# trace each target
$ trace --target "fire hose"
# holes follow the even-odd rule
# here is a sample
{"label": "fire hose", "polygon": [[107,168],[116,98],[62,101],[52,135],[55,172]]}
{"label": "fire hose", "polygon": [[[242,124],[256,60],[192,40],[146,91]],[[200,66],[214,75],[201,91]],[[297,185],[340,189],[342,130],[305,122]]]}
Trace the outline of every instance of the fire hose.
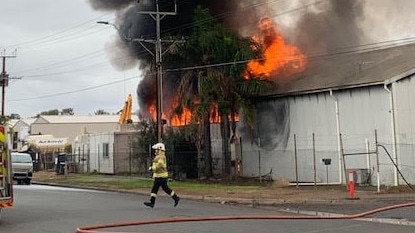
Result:
{"label": "fire hose", "polygon": [[[350,219],[354,219],[363,218],[373,214],[390,210],[400,208],[415,206],[415,202],[411,202],[407,203],[389,206],[384,207],[356,214],[350,215],[319,216],[303,215],[247,215],[225,216],[207,216],[191,217],[169,218],[125,222],[114,223],[97,225],[86,226],[77,228],[77,233],[105,233],[105,231],[95,231],[101,229],[132,226],[147,225],[156,224],[171,223],[186,222],[209,221],[238,220],[329,220]],[[114,232],[117,233],[126,233],[124,232]],[[110,232],[114,233],[113,231]]]}

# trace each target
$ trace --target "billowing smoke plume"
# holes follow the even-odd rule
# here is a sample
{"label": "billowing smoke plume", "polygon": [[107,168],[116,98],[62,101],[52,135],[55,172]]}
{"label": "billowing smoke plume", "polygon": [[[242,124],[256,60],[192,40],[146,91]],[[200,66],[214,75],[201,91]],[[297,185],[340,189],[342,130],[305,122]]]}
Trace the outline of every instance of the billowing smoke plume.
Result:
{"label": "billowing smoke plume", "polygon": [[[152,40],[156,39],[156,21],[148,14],[141,14],[138,12],[149,11],[155,11],[155,0],[142,0],[138,1],[128,0],[90,0],[92,7],[97,10],[110,11],[114,11],[116,15],[116,22],[114,22],[119,28],[124,36],[128,38],[134,39],[138,38]],[[149,51],[155,51],[154,44],[146,43],[147,50],[142,46],[137,43],[127,43],[120,35],[114,42],[117,46],[110,46],[118,49],[111,51],[111,63],[118,69],[124,69],[139,66],[142,70],[147,71],[142,81],[137,88],[138,101],[143,114],[145,115],[150,112],[144,112],[150,108],[150,104],[154,104],[156,95],[155,91],[156,79],[153,71],[155,67],[150,67],[153,63],[154,58]],[[210,9],[211,14],[216,15],[217,19],[229,25],[233,22],[237,22],[236,17],[239,15],[235,13],[241,3],[246,2],[252,2],[247,0],[230,0],[226,1],[214,0],[188,0],[184,1],[177,1],[177,15],[171,16],[167,16],[161,20],[161,28],[162,38],[169,35],[185,35],[190,33],[192,28],[191,22],[194,9],[199,5]],[[169,74],[165,74],[163,80],[163,92],[164,106],[170,106],[167,102],[175,89],[174,85],[176,84],[175,77],[165,77]],[[159,10],[162,12],[174,12],[174,0],[159,0]],[[126,59],[119,59],[123,57]]]}
{"label": "billowing smoke plume", "polygon": [[364,37],[364,33],[361,28],[364,17],[364,1],[358,0],[351,1],[349,0],[332,0],[328,1],[304,1],[295,8],[298,12],[294,12],[293,17],[298,17],[294,27],[288,29],[293,32],[293,37],[297,46],[301,47],[306,54],[319,53],[326,53],[340,49],[359,45]]}
{"label": "billowing smoke plume", "polygon": [[[276,23],[281,25],[281,33],[289,38],[291,42],[300,47],[306,55],[315,51],[329,51],[344,47],[357,45],[361,39],[362,32],[359,23],[363,17],[363,1],[359,0],[352,1],[347,0],[251,0],[179,0],[177,4],[177,15],[165,17],[161,22],[162,37],[167,35],[186,34],[192,30],[191,23],[193,11],[198,4],[209,9],[211,14],[220,21],[243,36],[251,36],[257,33],[257,24],[261,18],[266,17],[275,19]],[[89,0],[93,8],[97,10],[112,11],[116,13],[116,23],[126,37],[133,38],[154,39],[156,34],[155,20],[147,14],[139,14],[138,11],[155,11],[155,0]],[[142,47],[135,43],[127,43],[120,37],[113,42],[118,44],[120,49],[118,53],[128,56],[127,60],[112,60],[112,64],[119,69],[128,68],[139,65],[142,70],[148,71],[137,88],[137,92],[140,109],[143,113],[149,109],[150,103],[154,103],[156,78],[153,72],[154,67],[149,67],[153,58],[151,54]],[[169,100],[176,90],[175,84],[178,77],[163,77],[163,101]],[[287,122],[280,117],[270,117],[271,112],[267,111],[267,117],[271,119],[282,119],[274,122],[267,122],[267,126],[258,125],[258,128],[266,127],[271,128],[283,128],[284,134],[290,131],[286,128]],[[160,6],[160,11],[174,11],[174,0],[159,0]],[[282,104],[275,110],[274,114],[280,116],[283,111],[284,116],[288,117],[287,106]],[[270,147],[277,147],[276,142],[270,142]],[[123,57],[118,54],[113,57]],[[164,101],[163,106],[169,106]],[[263,140],[261,144],[267,144]]]}

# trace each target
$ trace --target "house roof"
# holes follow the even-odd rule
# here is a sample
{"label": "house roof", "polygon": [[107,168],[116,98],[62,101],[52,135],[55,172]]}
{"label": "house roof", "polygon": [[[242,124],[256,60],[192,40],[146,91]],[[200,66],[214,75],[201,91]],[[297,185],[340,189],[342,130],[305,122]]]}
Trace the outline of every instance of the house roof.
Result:
{"label": "house roof", "polygon": [[415,72],[415,44],[406,44],[408,45],[395,46],[381,49],[361,50],[357,52],[341,53],[330,55],[316,57],[308,59],[307,68],[303,72],[284,79],[276,80],[277,88],[269,93],[269,95],[281,95],[307,93],[318,92],[325,90],[334,89],[332,90],[350,88],[358,86],[367,86],[383,84],[387,84],[409,76]]}
{"label": "house roof", "polygon": [[[42,115],[37,119],[36,119],[34,123],[53,123],[57,124],[62,123],[62,124],[67,123],[65,124],[72,123],[118,123],[119,119],[119,115],[66,115]],[[133,122],[138,122],[138,117],[134,115],[131,117],[133,118]]]}

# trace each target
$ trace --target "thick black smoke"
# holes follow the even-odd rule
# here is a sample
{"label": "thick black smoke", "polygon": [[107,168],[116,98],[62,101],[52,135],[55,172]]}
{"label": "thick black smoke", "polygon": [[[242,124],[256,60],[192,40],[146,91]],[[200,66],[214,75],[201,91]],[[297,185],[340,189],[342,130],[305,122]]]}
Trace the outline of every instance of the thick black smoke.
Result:
{"label": "thick black smoke", "polygon": [[[297,20],[291,24],[287,32],[291,40],[307,55],[317,51],[321,52],[334,50],[359,44],[362,34],[359,24],[363,17],[363,0],[325,0],[319,1],[285,0],[177,0],[177,15],[164,17],[161,22],[161,30],[162,38],[171,35],[187,35],[192,29],[191,21],[193,12],[197,5],[207,8],[214,17],[232,29],[244,36],[251,36],[255,34],[257,22],[263,17],[276,18],[277,24],[281,12],[292,13]],[[112,11],[116,13],[116,24],[128,38],[156,39],[156,29],[155,20],[147,14],[139,14],[140,11],[155,11],[155,0],[89,0],[93,8],[97,10]],[[119,49],[113,57],[128,56],[130,63],[126,65],[126,60],[113,59],[112,64],[119,69],[131,68],[139,64],[142,71],[147,71],[137,90],[138,101],[141,112],[146,111],[151,103],[155,103],[156,78],[151,65],[154,58],[150,53],[136,43],[126,43],[120,36],[115,42]],[[163,82],[163,106],[169,106],[166,102],[175,91],[176,77],[164,73]],[[284,129],[283,135],[273,135],[280,138],[288,135],[287,121],[282,119],[274,122],[268,122],[258,125],[258,131],[264,131],[259,128],[267,128]],[[278,105],[273,113],[267,112],[267,119],[278,119],[289,114],[287,105]],[[159,0],[160,11],[169,12],[174,11],[174,0]],[[278,142],[263,140],[262,147],[270,149],[285,145],[287,140],[279,140]],[[267,135],[262,138],[272,138],[273,136]],[[154,47],[147,45],[154,52]]]}
{"label": "thick black smoke", "polygon": [[[154,19],[148,14],[138,13],[145,11],[155,11],[155,0],[89,0],[93,8],[97,10],[108,11],[114,11],[116,14],[116,22],[114,22],[121,30],[126,37],[131,38],[155,39],[156,35],[156,24]],[[192,27],[191,22],[193,11],[198,5],[209,8],[212,14],[217,15],[222,22],[231,22],[231,18],[235,16],[233,12],[237,10],[236,3],[248,0],[229,0],[225,1],[215,0],[181,0],[177,2],[177,15],[171,16],[167,16],[161,20],[161,26],[162,38],[169,35],[185,35],[189,33]],[[147,61],[151,58],[150,53],[136,43],[127,43],[121,38],[115,42],[121,49],[115,52],[120,54],[113,55],[112,64],[119,69],[132,68],[130,67],[137,65],[137,61],[140,61],[142,65],[147,65]],[[174,0],[159,0],[159,10],[162,12],[174,12]],[[129,55],[129,57],[134,59],[130,60],[130,64],[126,65],[126,61],[117,59],[123,55]],[[148,44],[149,48],[151,49],[151,44]]]}
{"label": "thick black smoke", "polygon": [[[156,10],[155,0],[140,0],[139,2],[131,0],[89,0],[94,9],[106,11],[114,11],[116,14],[116,24],[125,36],[132,39],[139,38],[153,40],[156,38],[156,21],[148,14],[140,14],[139,12]],[[177,15],[164,17],[161,21],[161,39],[171,35],[186,35],[190,33],[192,28],[192,18],[194,9],[199,5],[209,9],[211,14],[216,16],[218,20],[229,25],[235,21],[237,5],[243,2],[250,2],[247,0],[230,0],[226,1],[216,0],[182,0],[177,2]],[[155,91],[156,79],[153,71],[155,67],[150,67],[155,59],[151,53],[137,43],[127,42],[120,37],[115,41],[117,50],[112,52],[112,64],[119,69],[131,68],[139,65],[142,70],[148,71],[139,85],[137,89],[138,100],[140,109],[144,111],[148,109],[150,104],[154,104],[156,95]],[[167,77],[168,74],[164,74],[163,81],[163,99],[166,101],[170,100],[176,85],[175,77]],[[159,11],[164,12],[175,12],[174,0],[159,0]],[[146,47],[151,51],[155,51],[154,44],[146,43]],[[127,59],[118,59],[127,56]],[[168,106],[169,102],[162,105]]]}

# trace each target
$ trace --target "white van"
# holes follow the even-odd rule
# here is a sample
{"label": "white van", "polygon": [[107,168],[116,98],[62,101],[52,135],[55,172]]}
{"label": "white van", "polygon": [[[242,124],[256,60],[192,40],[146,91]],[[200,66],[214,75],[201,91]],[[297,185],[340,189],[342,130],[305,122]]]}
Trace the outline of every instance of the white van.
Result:
{"label": "white van", "polygon": [[17,180],[18,184],[22,184],[23,182],[26,184],[31,184],[31,182],[33,174],[33,161],[31,155],[27,153],[13,152],[11,154],[12,164],[12,168],[13,180]]}

